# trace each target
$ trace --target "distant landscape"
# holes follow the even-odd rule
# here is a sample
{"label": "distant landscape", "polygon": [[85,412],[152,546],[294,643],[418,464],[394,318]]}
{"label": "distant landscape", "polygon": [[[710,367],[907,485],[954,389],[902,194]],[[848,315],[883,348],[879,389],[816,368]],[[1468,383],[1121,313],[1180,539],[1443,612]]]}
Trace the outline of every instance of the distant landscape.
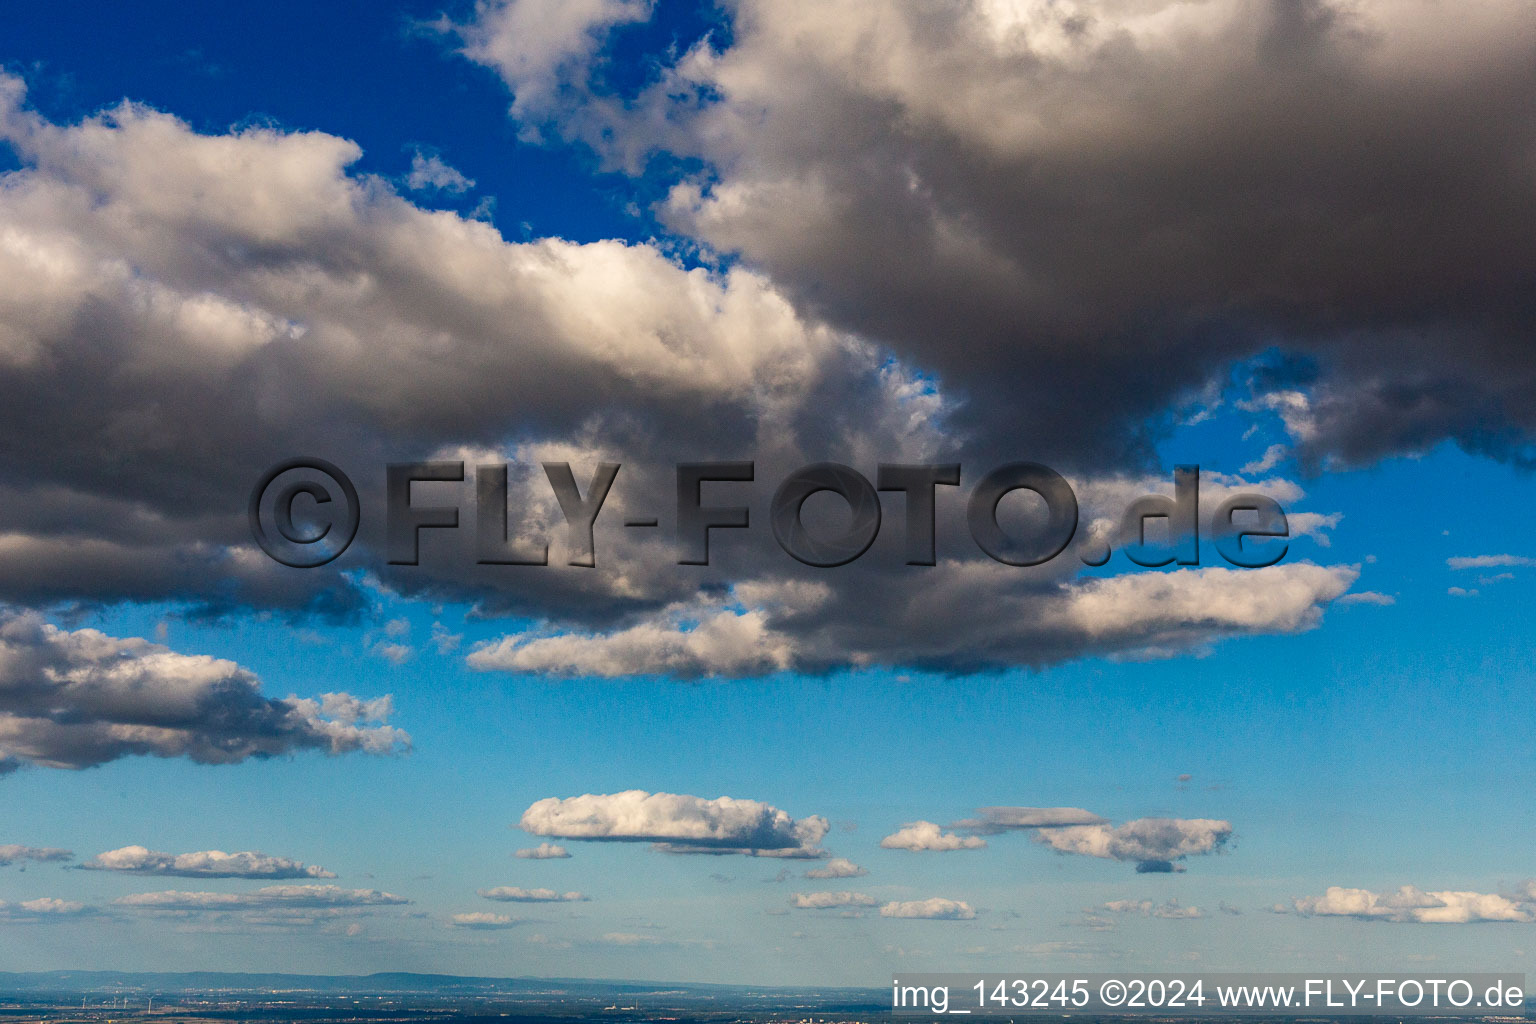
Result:
{"label": "distant landscape", "polygon": [[222,972],[150,973],[99,971],[0,973],[0,1021],[104,1021],[151,1016],[160,1021],[392,1021],[510,1019],[529,1022],[592,1019],[615,1022],[656,1021],[707,1024],[758,1021],[860,1022],[889,1016],[884,990],[837,988],[773,988],[615,980],[474,977],[396,972],[341,976]]}

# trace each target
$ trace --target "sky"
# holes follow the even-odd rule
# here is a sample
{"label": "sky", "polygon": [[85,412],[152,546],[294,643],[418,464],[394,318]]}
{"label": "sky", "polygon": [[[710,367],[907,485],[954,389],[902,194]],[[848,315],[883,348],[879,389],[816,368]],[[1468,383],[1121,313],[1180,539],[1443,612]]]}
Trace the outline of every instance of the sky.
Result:
{"label": "sky", "polygon": [[[1523,3],[1032,2],[487,0],[478,4],[274,4],[247,11],[71,3],[9,15],[0,60],[0,969],[404,971],[810,985],[883,985],[892,971],[1438,968],[1520,972],[1536,966],[1532,617],[1532,220],[1534,21]],[[849,565],[804,566],[780,548],[769,518],[776,487],[815,462],[961,465],[960,485],[937,487],[936,565],[905,565],[903,497],[887,492],[874,545]],[[325,566],[294,569],[264,554],[246,517],[250,491],[269,467],[298,456],[326,459],[357,485],[358,538]],[[972,540],[966,502],[988,472],[1018,461],[1048,465],[1072,485],[1079,528],[1064,554],[1037,566],[1003,565]],[[1123,510],[1200,466],[1199,564],[1142,567]],[[704,503],[750,506],[750,529],[713,531],[709,566],[678,564],[677,464],[752,460],[754,480],[705,484]],[[390,564],[385,466],[464,462],[466,481],[415,484],[413,505],[457,505],[460,529],[422,531],[418,565]],[[1234,568],[1216,550],[1211,513],[1237,493],[1265,495],[1285,509],[1291,537],[1276,565]],[[475,467],[508,464],[508,542],[548,549],[548,565],[477,565]],[[585,496],[600,462],[620,465],[594,528],[594,565],[580,568],[542,463],[567,463]],[[1040,503],[1016,491],[997,507],[1005,533],[1042,529]],[[812,537],[847,525],[831,495],[804,504]],[[301,497],[301,526],[333,522]]]}

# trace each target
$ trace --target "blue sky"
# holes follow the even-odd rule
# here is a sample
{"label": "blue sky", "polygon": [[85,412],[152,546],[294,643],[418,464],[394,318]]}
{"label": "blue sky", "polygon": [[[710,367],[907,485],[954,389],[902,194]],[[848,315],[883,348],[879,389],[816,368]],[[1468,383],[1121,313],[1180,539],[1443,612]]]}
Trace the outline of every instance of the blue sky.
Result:
{"label": "blue sky", "polygon": [[[701,579],[672,564],[644,600],[606,619],[572,614],[567,579],[618,575],[601,561],[618,528],[599,529],[599,568],[513,577],[504,608],[452,574],[419,584],[354,551],[331,583],[354,602],[345,616],[307,615],[286,597],[242,597],[208,615],[198,581],[75,588],[29,602],[42,570],[5,564],[7,606],[57,623],[239,663],[271,699],[339,692],[394,701],[388,722],[410,734],[410,752],[384,756],[293,748],[219,765],[177,756],[123,756],[59,768],[10,735],[23,765],[0,778],[0,845],[71,850],[74,858],[0,865],[0,969],[421,971],[813,984],[880,985],[887,971],[1198,965],[1214,970],[1333,964],[1388,970],[1422,962],[1490,970],[1529,970],[1536,952],[1532,730],[1532,479],[1521,463],[1522,413],[1486,401],[1371,445],[1372,424],[1341,426],[1372,355],[1333,346],[1333,331],[1274,316],[1243,349],[1174,339],[1204,360],[1148,412],[1093,413],[1080,450],[1049,434],[933,435],[966,448],[966,485],[1003,458],[1062,460],[1069,477],[1167,481],[1176,463],[1287,488],[1286,510],[1341,518],[1294,540],[1285,562],[1348,569],[1351,599],[1329,591],[1248,626],[1217,610],[1181,619],[1173,649],[1148,652],[1149,634],[1111,643],[1079,638],[1035,662],[1029,623],[996,621],[997,655],[980,671],[935,669],[888,636],[847,652],[812,626],[776,625],[794,654],[787,670],[715,668],[604,674],[583,663],[474,667],[466,656],[510,636],[607,637],[639,623],[675,628],[676,587]],[[784,252],[661,209],[678,182],[733,184],[785,155],[662,146],[635,165],[593,143],[583,114],[616,97],[638,112],[644,88],[713,28],[712,46],[747,54],[754,37],[726,11],[592,4],[588,62],[538,115],[509,116],[511,102],[542,87],[510,65],[457,52],[506,5],[267,5],[258,13],[78,3],[12,12],[0,58],[26,85],[25,108],[50,125],[69,126],[127,98],[172,115],[202,137],[257,126],[353,139],[363,154],[347,173],[425,208],[491,224],[506,242],[619,240],[687,266],[751,267],[810,323],[820,317],[946,387],[942,353],[794,276]],[[639,791],[761,801],[797,820],[825,817],[822,859],[667,855],[640,841],[595,842],[516,827],[537,800]],[[145,912],[123,898],[163,890],[249,894],[272,881],[76,870],[95,855],[135,845],[170,853],[256,851],[327,868],[340,888],[395,893],[409,904],[343,904],[273,922],[249,910]],[[1137,857],[1077,855],[1050,844],[1050,829],[986,835],[986,848],[916,852],[879,845],[907,822],[954,823],[990,806],[1085,809],[1115,825],[1147,819],[1225,824],[1216,846],[1170,856],[1171,873],[1137,873]],[[402,412],[349,451],[348,471],[371,482],[385,457],[562,444],[625,453],[625,432],[582,434],[563,410],[432,434]],[[1388,895],[1406,885],[1453,911],[1467,893],[1486,898],[1458,923],[1425,923],[1411,910],[1343,911],[1332,888]],[[212,457],[222,473],[208,518],[243,507],[247,465],[270,464],[276,447],[325,436],[323,417],[310,432]],[[681,432],[634,455],[650,467],[710,456],[708,442]],[[791,894],[849,890],[871,898],[855,916],[791,908]],[[937,897],[965,904],[961,919],[899,919],[876,908]],[[914,440],[873,430],[844,456],[864,471]],[[473,187],[411,189],[412,158],[437,157]],[[495,885],[583,892],[584,901],[499,903],[476,894]],[[762,551],[742,574],[790,574],[762,519],[742,546]],[[243,544],[173,516],[162,521],[177,544]],[[981,379],[955,385],[957,420],[997,403]],[[50,164],[11,138],[14,194]],[[6,450],[9,487],[61,480]],[[1296,426],[1265,396],[1304,394],[1317,422]],[[1294,347],[1323,365],[1265,376],[1266,358]],[[921,592],[927,569],[846,584]],[[941,556],[975,558],[956,521],[941,522]],[[868,870],[838,881],[805,878],[832,856]],[[1185,577],[1130,565],[1119,551],[1099,576]],[[568,847],[569,859],[517,859],[512,853],[548,840]],[[186,292],[254,298],[211,273]],[[262,563],[262,577],[294,588],[319,578]],[[1454,374],[1415,349],[1401,357],[1436,381]],[[189,417],[167,444],[205,458]],[[1025,376],[1016,405],[1046,404],[1049,386]],[[65,474],[82,520],[97,484]],[[495,929],[456,927],[453,914],[503,914]],[[1301,584],[1259,574],[1244,597]],[[836,274],[835,260],[804,252],[809,276]],[[1501,565],[1455,569],[1450,559],[1509,555]],[[25,909],[44,897],[79,905],[64,914]],[[683,618],[717,614],[705,587]],[[115,535],[106,527],[70,527],[76,542]]]}

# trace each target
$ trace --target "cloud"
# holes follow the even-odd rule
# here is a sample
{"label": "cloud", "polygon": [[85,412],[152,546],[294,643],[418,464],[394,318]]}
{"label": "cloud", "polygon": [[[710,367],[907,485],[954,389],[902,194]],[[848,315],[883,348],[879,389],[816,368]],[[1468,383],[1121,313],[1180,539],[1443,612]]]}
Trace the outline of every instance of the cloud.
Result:
{"label": "cloud", "polygon": [[520,859],[568,859],[571,855],[565,847],[554,843],[544,842],[534,847],[516,850],[515,856]]}
{"label": "cloud", "polygon": [[602,935],[596,941],[602,944],[622,946],[647,946],[668,945],[673,944],[659,936],[634,933],[610,932]]}
{"label": "cloud", "polygon": [[80,902],[47,897],[15,902],[0,901],[0,921],[12,923],[27,923],[60,920],[97,914],[96,908]]}
{"label": "cloud", "polygon": [[0,612],[0,756],[50,767],[82,769],[131,755],[184,756],[203,764],[225,764],[305,750],[386,754],[408,748],[408,735],[383,723],[393,711],[390,697],[365,700],[340,692],[313,698],[272,699],[262,695],[256,675],[232,662],[203,655],[184,655],[140,638],[115,638],[91,629],[67,631],[46,623],[35,613]]}
{"label": "cloud", "polygon": [[877,906],[879,901],[870,896],[858,892],[841,891],[831,892],[795,893],[790,898],[790,904],[793,908],[818,910]]}
{"label": "cloud", "polygon": [[546,888],[536,888],[530,889],[519,887],[500,886],[492,888],[478,890],[478,895],[487,899],[505,902],[568,902],[589,901],[588,897],[579,892],[571,891],[562,893]]}
{"label": "cloud", "polygon": [[252,851],[229,853],[217,850],[178,854],[153,851],[141,846],[129,846],[120,849],[104,852],[78,866],[83,869],[112,871],[146,875],[223,878],[336,878],[335,874],[317,866],[308,866],[290,858],[274,857]]}
{"label": "cloud", "polygon": [[[164,602],[198,615],[270,610],[293,618],[357,619],[371,614],[370,585],[409,599],[451,600],[531,624],[468,654],[478,669],[568,676],[654,673],[690,678],[901,664],[959,672],[1092,655],[1154,657],[1204,649],[1228,637],[1313,627],[1354,578],[1349,567],[1287,565],[1224,576],[1224,569],[1137,574],[1135,581],[1080,579],[1071,555],[1031,571],[992,563],[973,549],[957,502],[940,508],[941,559],[918,588],[893,527],[858,565],[827,575],[791,561],[761,532],[722,540],[722,563],[699,573],[680,573],[671,541],[616,528],[598,535],[602,572],[530,572],[508,588],[506,566],[479,565],[467,514],[464,529],[432,535],[433,556],[408,569],[386,565],[383,516],[365,516],[356,542],[337,563],[295,574],[255,549],[241,503],[260,474],[280,459],[319,448],[363,483],[362,505],[383,506],[378,483],[362,471],[401,456],[466,459],[469,480],[451,493],[473,507],[476,463],[514,463],[509,475],[509,543],[551,543],[557,565],[567,554],[561,517],[538,462],[568,461],[584,482],[597,462],[622,462],[604,522],[674,506],[678,459],[755,458],[759,480],[739,499],[759,507],[791,469],[828,458],[871,472],[880,461],[920,462],[967,442],[967,484],[973,472],[1024,456],[1056,463],[1083,488],[1146,471],[1141,423],[1189,373],[1173,368],[1147,378],[1142,363],[1162,364],[1128,341],[1111,342],[1113,377],[1149,391],[1117,414],[1114,445],[1091,429],[1062,449],[1055,442],[1021,453],[1016,438],[1070,438],[1081,432],[1012,429],[1019,413],[1096,391],[1072,371],[1041,402],[998,393],[995,381],[1056,378],[1050,374],[949,373],[956,325],[944,315],[943,347],[912,346],[900,333],[842,327],[838,297],[827,307],[740,261],[686,267],[673,237],[654,244],[507,241],[490,225],[408,200],[390,182],[356,170],[360,148],[324,132],[263,127],[201,134],[169,114],[127,102],[77,123],[54,123],[27,107],[21,81],[0,78],[0,135],[18,163],[0,196],[0,429],[28,450],[0,454],[0,601],[31,608],[74,603]],[[532,113],[581,95],[608,29],[645,17],[649,7],[632,3],[484,4],[474,22],[457,28],[466,52],[498,66],[513,84],[515,106]],[[0,771],[27,760],[77,765],[166,747],[162,736],[106,741],[61,722],[28,725],[29,734],[72,729],[101,753],[19,755],[0,736]],[[328,744],[312,722],[246,754],[240,741],[169,748],[187,756],[231,759]],[[1006,360],[1032,333],[987,329],[961,361]],[[1052,357],[1066,373],[1085,351],[1071,340]],[[69,460],[36,460],[35,450],[71,452]],[[406,657],[405,644],[378,647],[380,657]],[[962,311],[961,322],[1008,323]]]}
{"label": "cloud", "polygon": [[796,662],[794,640],[771,629],[766,611],[713,610],[704,619],[684,627],[677,618],[688,606],[665,609],[656,621],[645,622],[607,634],[514,635],[478,646],[466,660],[475,669],[609,677],[643,674],[662,674],[686,677],[709,676],[752,676],[786,670]]}
{"label": "cloud", "polygon": [[1474,568],[1516,567],[1525,567],[1536,566],[1536,558],[1506,554],[1459,557],[1451,557],[1446,560],[1448,567],[1454,570],[1462,570]]}
{"label": "cloud", "polygon": [[1321,897],[1300,898],[1293,901],[1294,911],[1304,916],[1341,916],[1401,923],[1461,924],[1483,922],[1529,923],[1536,920],[1536,893],[1530,890],[1510,896],[1466,891],[1423,891],[1409,884],[1391,892],[1379,893],[1364,889],[1330,886]]}
{"label": "cloud", "polygon": [[425,154],[419,151],[413,154],[411,167],[406,179],[407,187],[414,191],[439,191],[455,194],[463,193],[474,186],[474,181],[446,163],[437,154]]}
{"label": "cloud", "polygon": [[998,834],[1009,831],[1081,825],[1096,825],[1106,823],[1106,818],[1080,808],[1060,807],[1047,808],[1010,806],[992,806],[977,809],[978,817],[957,822],[953,827],[981,834]]}
{"label": "cloud", "polygon": [[1140,873],[1163,873],[1183,870],[1178,862],[1187,857],[1214,853],[1223,848],[1231,838],[1234,830],[1229,822],[1211,819],[1142,818],[1117,826],[1106,824],[1062,827],[1037,830],[1035,836],[1037,842],[1063,853],[1135,862]]}
{"label": "cloud", "polygon": [[[1229,842],[1234,830],[1229,822],[1211,819],[1141,818],[1117,826],[1097,814],[1080,808],[1054,807],[995,806],[979,808],[976,817],[955,822],[954,828],[975,834],[994,835],[1015,831],[1029,832],[1037,842],[1063,853],[1134,862],[1138,873],[1171,873],[1185,870],[1180,862],[1186,857],[1217,852]],[[936,834],[939,826],[926,824],[925,833]],[[1181,774],[1178,779],[1181,784],[1193,777]]]}
{"label": "cloud", "polygon": [[879,912],[882,917],[912,919],[945,920],[969,920],[975,918],[977,912],[966,902],[937,897],[913,901],[893,901],[882,905]]}
{"label": "cloud", "polygon": [[916,852],[943,852],[986,848],[986,840],[971,836],[961,836],[954,833],[943,833],[939,825],[926,821],[914,821],[904,825],[896,832],[881,839],[880,846],[887,849],[901,849]]}
{"label": "cloud", "polygon": [[[1387,0],[1237,0],[1027,4],[741,0],[692,45],[650,55],[656,67],[638,87],[617,89],[592,69],[607,66],[612,28],[647,16],[647,4],[588,0],[556,16],[552,0],[486,0],[462,32],[466,55],[497,72],[513,93],[512,114],[526,135],[546,133],[592,147],[610,168],[671,179],[662,214],[669,227],[768,274],[796,301],[843,329],[879,339],[970,398],[959,424],[1037,440],[1044,447],[1122,459],[1151,442],[1145,423],[1283,338],[1280,364],[1255,375],[1258,394],[1305,398],[1287,422],[1299,458],[1365,462],[1389,453],[1428,451],[1445,438],[1499,458],[1527,459],[1536,415],[1536,361],[1524,346],[1531,272],[1521,242],[1532,234],[1528,113],[1516,99],[1536,92],[1536,69],[1527,58],[1536,34],[1522,0],[1404,8]],[[1017,402],[1018,381],[1051,381]],[[1440,354],[1450,345],[1466,357],[1448,366]],[[1447,273],[1442,253],[1467,257]]]}
{"label": "cloud", "polygon": [[832,858],[820,867],[809,869],[804,873],[804,877],[810,879],[835,879],[861,877],[869,874],[866,869],[845,858]]}
{"label": "cloud", "polygon": [[410,900],[390,893],[369,889],[346,889],[332,885],[274,885],[248,892],[228,893],[184,891],[167,891],[133,894],[114,900],[115,905],[134,910],[176,910],[209,911],[264,909],[318,909],[408,905]]}
{"label": "cloud", "polygon": [[478,5],[475,19],[467,24],[440,23],[440,29],[460,37],[465,55],[478,62],[495,66],[514,93],[513,113],[520,119],[530,121],[528,135],[537,137],[538,120],[565,95],[586,87],[590,59],[609,30],[616,26],[648,19],[653,5],[647,0],[527,0],[517,3],[490,3]]}
{"label": "cloud", "polygon": [[824,817],[814,816],[796,820],[781,810],[759,801],[721,797],[712,800],[693,796],[631,790],[615,794],[543,799],[532,804],[523,814],[519,826],[530,834],[585,841],[651,842],[664,852],[738,854],[758,856],[821,857],[819,846],[830,826]]}
{"label": "cloud", "polygon": [[[1206,649],[1219,639],[1239,634],[1296,633],[1316,627],[1327,604],[1342,596],[1359,574],[1353,567],[1294,563],[1259,569],[1204,568],[1065,581],[1038,593],[1018,592],[1018,570],[991,561],[945,563],[929,571],[924,594],[988,596],[982,606],[1013,609],[1008,630],[999,629],[997,620],[960,614],[961,603],[938,605],[897,589],[855,596],[852,587],[831,592],[825,586],[777,592],[764,607],[747,607],[736,597],[706,596],[668,607],[646,621],[609,633],[516,634],[477,646],[467,661],[477,669],[608,677],[655,673],[682,678],[761,675],[790,668],[823,669],[834,665],[888,663],[968,669],[1018,662],[1044,664],[1095,648],[1125,657],[1158,658]],[[887,608],[882,626],[873,630],[843,615],[865,615],[875,603]],[[796,624],[794,630],[775,628],[776,618]],[[956,607],[952,616],[934,609]],[[857,600],[861,612],[846,607]]]}
{"label": "cloud", "polygon": [[1177,899],[1171,899],[1158,903],[1148,900],[1133,900],[1123,899],[1103,903],[1103,910],[1113,913],[1124,914],[1135,914],[1145,917],[1170,920],[1200,919],[1207,915],[1198,907],[1181,905]]}
{"label": "cloud", "polygon": [[522,922],[505,915],[482,912],[452,914],[448,921],[452,927],[476,930],[502,930],[514,927]]}
{"label": "cloud", "polygon": [[1275,467],[1289,455],[1289,450],[1286,445],[1275,444],[1268,447],[1259,459],[1244,465],[1240,468],[1240,472],[1247,475],[1266,472]]}
{"label": "cloud", "polygon": [[13,844],[0,845],[0,867],[29,862],[58,862],[67,861],[73,858],[73,852],[65,849],[32,847]]}
{"label": "cloud", "polygon": [[1340,605],[1363,604],[1379,606],[1393,606],[1396,602],[1396,598],[1390,595],[1372,591],[1361,591],[1346,594],[1339,598],[1336,603]]}

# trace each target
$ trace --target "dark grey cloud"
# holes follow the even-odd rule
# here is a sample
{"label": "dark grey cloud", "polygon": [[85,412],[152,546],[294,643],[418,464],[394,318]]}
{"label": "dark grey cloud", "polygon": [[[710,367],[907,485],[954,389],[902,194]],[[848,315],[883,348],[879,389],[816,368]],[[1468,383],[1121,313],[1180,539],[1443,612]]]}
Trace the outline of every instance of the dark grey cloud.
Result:
{"label": "dark grey cloud", "polygon": [[1282,372],[1254,375],[1261,392],[1299,384],[1308,401],[1295,438],[1306,457],[1363,462],[1452,439],[1469,450],[1526,463],[1536,425],[1536,359],[1526,341],[1536,308],[1536,258],[1531,249],[1536,141],[1536,25],[1521,1],[1403,6],[1382,0],[1230,0],[1022,5],[885,0],[856,4],[738,0],[723,5],[727,26],[666,66],[653,86],[622,98],[595,91],[577,66],[622,19],[594,13],[558,65],[523,61],[506,33],[555,6],[552,0],[497,0],[465,32],[466,54],[503,74],[522,124],[592,144],[616,168],[640,169],[656,153],[703,159],[706,172],[679,180],[661,212],[671,226],[764,270],[804,308],[889,347],[967,399],[957,418],[968,428],[1031,438],[1041,453],[1066,464],[1140,458],[1171,406],[1205,388],[1234,361],[1279,349]]}
{"label": "dark grey cloud", "polygon": [[[998,404],[925,353],[867,325],[849,333],[833,307],[744,265],[721,271],[683,267],[662,244],[506,242],[489,225],[411,204],[386,182],[350,171],[359,149],[334,135],[255,129],[202,136],[167,114],[130,104],[69,126],[28,109],[18,80],[0,79],[0,133],[21,162],[0,197],[10,242],[0,254],[0,601],[33,607],[127,601],[168,601],[198,615],[253,608],[342,619],[366,615],[374,585],[407,597],[473,603],[476,615],[530,618],[537,626],[466,652],[474,667],[533,674],[739,676],[889,662],[956,672],[1048,663],[1092,653],[1157,656],[1202,649],[1228,636],[1307,630],[1356,578],[1353,567],[1287,564],[1250,575],[1214,568],[1098,581],[1079,579],[1072,554],[1036,571],[996,565],[971,545],[958,495],[942,495],[940,566],[915,572],[903,564],[897,495],[886,506],[891,523],[862,562],[831,575],[795,564],[767,536],[767,497],[791,468],[826,459],[873,465],[961,458],[979,471],[1025,454],[1080,468],[1110,449],[1104,425],[1085,427],[1081,444],[1019,451],[1006,417],[1071,389],[1054,382]],[[428,457],[519,464],[510,481],[512,537],[553,541],[549,568],[476,565],[472,482],[417,487],[422,500],[463,506],[463,530],[428,532],[417,568],[383,565],[383,465]],[[354,474],[366,511],[357,544],[332,566],[300,571],[276,565],[252,545],[242,504],[266,467],[299,453],[319,453]],[[698,572],[679,566],[669,539],[624,536],[623,515],[670,513],[678,459],[755,458],[760,479],[740,491],[758,529],[717,541],[718,565]],[[32,714],[21,732],[0,735],[0,773],[27,761],[79,766],[137,750],[226,760],[326,743],[317,728],[267,728],[288,738],[178,747],[176,736],[95,732]],[[599,460],[625,464],[598,531],[599,571],[565,567],[564,526],[538,461],[569,461],[583,487]],[[1145,486],[1135,461],[1113,456],[1077,479],[1087,520]],[[580,38],[562,36],[553,75],[590,50]],[[243,715],[287,714],[259,697]],[[241,682],[218,692],[245,701],[255,691]],[[990,406],[1003,410],[993,429],[976,426]],[[953,347],[991,351],[982,334]],[[969,337],[963,309],[949,337]]]}
{"label": "dark grey cloud", "polygon": [[384,754],[408,748],[409,736],[384,722],[393,711],[388,697],[365,701],[346,693],[276,699],[263,696],[256,676],[233,662],[200,655],[184,655],[143,639],[112,637],[91,629],[69,631],[50,625],[33,613],[0,612],[0,758],[58,768],[85,768],[132,755],[187,757],[200,763],[224,764],[306,750]]}

